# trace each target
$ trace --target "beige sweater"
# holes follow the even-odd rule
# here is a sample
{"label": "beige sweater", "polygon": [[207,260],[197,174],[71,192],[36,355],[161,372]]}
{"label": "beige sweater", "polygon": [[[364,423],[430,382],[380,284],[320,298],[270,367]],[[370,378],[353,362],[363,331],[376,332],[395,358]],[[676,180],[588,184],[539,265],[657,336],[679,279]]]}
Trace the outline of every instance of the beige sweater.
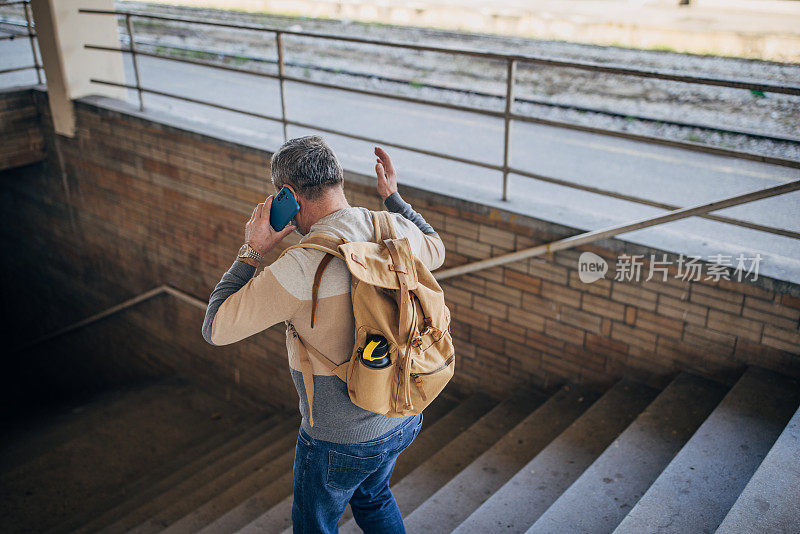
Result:
{"label": "beige sweater", "polygon": [[[284,321],[292,324],[304,341],[335,362],[342,363],[350,358],[354,341],[354,323],[350,292],[350,274],[342,260],[334,258],[325,271],[321,281],[315,327],[310,329],[312,283],[318,265],[324,253],[318,250],[297,248],[289,251],[253,278],[254,268],[242,262],[235,262],[228,274],[246,282],[220,305],[212,319],[209,342],[216,345],[230,344]],[[311,359],[314,377],[314,427],[308,424],[308,406],[297,354],[297,340],[288,329],[286,339],[289,368],[299,396],[303,428],[312,438],[341,443],[355,443],[379,437],[407,418],[390,418],[361,409],[350,402],[345,383],[315,359]],[[324,217],[311,227],[309,234],[324,232],[353,241],[368,241],[372,239],[374,230],[369,210],[359,207],[347,207]],[[441,239],[436,233],[424,234],[414,223],[394,212],[393,221],[399,237],[407,237],[418,257],[432,270],[444,262],[444,247]],[[425,224],[423,228],[433,231]]]}

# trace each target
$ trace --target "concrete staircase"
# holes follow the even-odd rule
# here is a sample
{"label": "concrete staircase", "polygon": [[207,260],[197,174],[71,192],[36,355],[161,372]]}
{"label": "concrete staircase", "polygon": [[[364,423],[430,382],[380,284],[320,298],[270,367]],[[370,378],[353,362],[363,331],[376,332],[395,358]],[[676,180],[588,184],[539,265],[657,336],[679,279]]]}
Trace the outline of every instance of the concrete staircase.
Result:
{"label": "concrete staircase", "polygon": [[[408,450],[399,457],[391,484],[409,532],[450,533],[528,532],[533,533],[598,532],[797,532],[800,521],[800,387],[796,381],[758,368],[749,368],[731,388],[684,372],[661,391],[626,379],[602,393],[566,386],[547,398],[537,394],[517,394],[499,403],[479,394],[460,402],[441,397],[426,410],[422,432]],[[290,532],[292,464],[297,418],[279,414],[205,446],[145,476],[93,512],[74,517],[50,532],[155,533]],[[348,509],[340,522],[340,533],[360,532]]]}

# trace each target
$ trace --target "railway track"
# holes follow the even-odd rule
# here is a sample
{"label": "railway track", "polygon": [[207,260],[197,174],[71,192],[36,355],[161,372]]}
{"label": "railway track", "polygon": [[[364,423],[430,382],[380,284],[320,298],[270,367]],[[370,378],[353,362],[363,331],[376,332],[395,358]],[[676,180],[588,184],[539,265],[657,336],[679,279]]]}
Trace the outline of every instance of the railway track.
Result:
{"label": "railway track", "polygon": [[[561,103],[548,100],[517,97],[515,102],[538,106],[599,115],[632,122],[637,122],[688,128],[713,133],[741,136],[752,139],[791,144],[800,144],[800,137],[773,134],[743,129],[737,129],[696,122],[689,122],[660,117],[617,112],[612,110],[595,107]],[[343,75],[401,85],[472,96],[494,100],[501,103],[505,98],[504,94],[500,94],[439,84],[427,83],[416,80],[346,69],[321,66],[309,63],[295,62],[286,60],[284,65],[311,71]],[[175,44],[136,39],[135,46],[148,48],[167,58],[192,56],[197,59],[222,61],[226,63],[237,62],[250,62],[277,65],[276,59],[240,54],[236,54],[212,49],[182,46]],[[0,18],[0,30],[3,25],[21,28],[26,28],[26,21]],[[455,33],[442,30],[428,30],[451,38]],[[123,46],[129,46],[129,38],[122,34],[120,39]],[[161,54],[165,50],[169,53]]]}

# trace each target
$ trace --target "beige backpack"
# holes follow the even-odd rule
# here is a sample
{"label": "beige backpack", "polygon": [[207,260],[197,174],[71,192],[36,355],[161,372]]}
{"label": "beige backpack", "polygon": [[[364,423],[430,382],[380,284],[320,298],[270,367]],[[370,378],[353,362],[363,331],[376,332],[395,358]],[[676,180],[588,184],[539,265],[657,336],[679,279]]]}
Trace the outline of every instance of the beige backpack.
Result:
{"label": "beige backpack", "polygon": [[[298,339],[299,357],[313,427],[313,405],[314,387],[309,355],[314,356],[345,382],[352,402],[361,408],[390,417],[399,417],[420,413],[443,389],[454,373],[455,357],[450,328],[450,312],[445,304],[443,291],[427,267],[413,253],[407,238],[398,239],[389,212],[372,212],[375,230],[373,242],[351,242],[328,234],[316,233],[282,252],[297,248],[317,249],[327,253],[316,271],[312,288],[311,328],[313,328],[320,284],[323,272],[334,256],[344,260],[351,275],[351,296],[355,322],[354,347],[350,359],[339,366],[301,339],[292,325],[287,322],[287,326]],[[362,355],[373,348],[366,338],[374,339],[375,334],[386,338],[390,365],[379,369],[365,365]]]}

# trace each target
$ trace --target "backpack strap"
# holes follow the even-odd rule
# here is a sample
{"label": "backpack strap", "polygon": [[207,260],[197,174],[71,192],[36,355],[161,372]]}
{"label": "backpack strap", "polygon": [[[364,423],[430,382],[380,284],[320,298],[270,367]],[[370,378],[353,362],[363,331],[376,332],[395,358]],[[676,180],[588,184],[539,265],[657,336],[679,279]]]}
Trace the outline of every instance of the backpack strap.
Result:
{"label": "backpack strap", "polygon": [[337,364],[322,354],[309,344],[303,341],[291,323],[287,322],[287,327],[291,330],[298,341],[297,345],[298,349],[301,371],[309,409],[309,423],[313,428],[313,406],[314,392],[313,371],[309,356],[311,353],[320,362],[324,364],[335,376],[346,382],[346,378],[349,370],[349,360],[341,364]]}
{"label": "backpack strap", "polygon": [[395,239],[398,237],[393,224],[390,213],[386,211],[371,211],[372,215],[374,227],[374,234],[373,241],[376,243],[381,243],[387,239]]}
{"label": "backpack strap", "polygon": [[400,288],[399,315],[398,333],[402,337],[407,329],[410,333],[411,325],[405,325],[409,320],[409,309],[410,295],[407,275],[408,271],[408,267],[402,264],[397,247],[393,239],[386,239],[384,242],[394,263],[388,267],[391,271],[395,272],[397,277]]}
{"label": "backpack strap", "polygon": [[319,288],[324,271],[334,256],[344,260],[343,254],[338,250],[338,246],[348,242],[346,239],[340,238],[324,233],[316,233],[307,237],[301,242],[297,244],[286,248],[281,254],[279,258],[289,250],[297,248],[301,248],[321,250],[326,253],[320,262],[315,273],[312,290],[311,328],[314,328],[315,317],[318,299]]}

